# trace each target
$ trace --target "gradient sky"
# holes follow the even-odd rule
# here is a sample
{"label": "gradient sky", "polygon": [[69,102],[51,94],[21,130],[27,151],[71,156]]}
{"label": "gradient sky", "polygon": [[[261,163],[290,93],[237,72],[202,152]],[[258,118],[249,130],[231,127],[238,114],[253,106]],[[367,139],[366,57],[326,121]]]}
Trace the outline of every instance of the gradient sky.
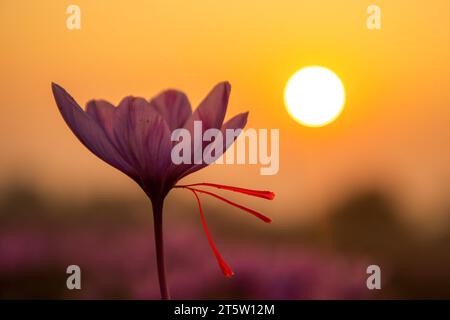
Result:
{"label": "gradient sky", "polygon": [[[47,192],[83,197],[92,192],[134,193],[139,191],[127,177],[100,161],[79,143],[63,122],[51,95],[50,82],[54,81],[67,89],[82,106],[91,98],[104,98],[116,104],[123,96],[131,94],[149,98],[167,87],[186,91],[194,107],[215,83],[226,79],[232,83],[232,91],[228,116],[247,110],[250,114],[248,128],[280,128],[280,173],[275,176],[259,176],[259,166],[214,166],[189,177],[188,181],[207,181],[274,190],[279,197],[270,207],[279,217],[298,220],[311,218],[355,190],[377,185],[392,193],[416,221],[443,217],[450,204],[447,197],[450,184],[450,76],[450,3],[446,1],[375,1],[382,9],[382,30],[372,32],[366,28],[366,8],[372,1],[261,1],[142,1],[132,0],[24,1],[0,0],[0,90],[2,116],[0,120],[0,179],[4,184],[17,175],[32,177]],[[321,128],[306,128],[291,119],[283,104],[283,87],[290,76],[302,66],[322,65],[335,71],[343,80],[347,93],[347,103],[342,115],[331,125]],[[66,7],[73,2],[81,7],[81,30],[70,31],[66,27]]]}

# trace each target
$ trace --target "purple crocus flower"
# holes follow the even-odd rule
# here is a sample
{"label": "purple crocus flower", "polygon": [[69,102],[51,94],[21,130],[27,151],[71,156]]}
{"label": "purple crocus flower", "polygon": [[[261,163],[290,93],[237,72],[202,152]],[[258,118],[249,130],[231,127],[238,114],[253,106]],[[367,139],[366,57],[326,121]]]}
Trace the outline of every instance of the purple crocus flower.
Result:
{"label": "purple crocus flower", "polygon": [[[158,273],[162,299],[168,299],[169,295],[165,273],[163,242],[162,214],[164,200],[169,191],[175,187],[188,189],[193,192],[197,200],[202,221],[209,243],[225,276],[233,275],[231,269],[225,262],[216,248],[206,225],[199,198],[198,193],[210,195],[250,213],[268,223],[272,220],[255,211],[230,201],[214,193],[197,188],[197,186],[213,187],[238,192],[271,200],[275,197],[272,192],[246,189],[208,183],[179,186],[175,185],[180,179],[206,166],[208,163],[174,164],[171,159],[171,152],[173,145],[171,134],[175,129],[184,128],[193,134],[194,121],[201,121],[203,131],[214,128],[223,132],[227,129],[243,129],[247,121],[248,112],[239,114],[223,124],[231,88],[229,82],[223,82],[216,85],[201,103],[194,113],[185,94],[176,90],[167,90],[149,101],[142,98],[129,96],[124,98],[117,107],[104,100],[90,100],[85,112],[72,97],[59,85],[52,83],[53,95],[61,113],[67,124],[80,141],[92,152],[106,162],[132,178],[144,191],[151,201],[153,209]],[[219,157],[230,146],[225,144],[215,157]]]}

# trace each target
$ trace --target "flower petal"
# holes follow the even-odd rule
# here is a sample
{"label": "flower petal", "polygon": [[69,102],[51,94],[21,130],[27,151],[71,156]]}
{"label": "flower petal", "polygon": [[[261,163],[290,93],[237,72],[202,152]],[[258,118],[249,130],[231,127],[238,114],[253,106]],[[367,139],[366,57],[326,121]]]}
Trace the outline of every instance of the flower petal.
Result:
{"label": "flower petal", "polygon": [[184,93],[176,90],[166,90],[151,100],[150,103],[162,116],[168,125],[171,132],[178,128],[182,128],[188,118],[192,115],[192,111],[191,106],[187,97]]}
{"label": "flower petal", "polygon": [[116,108],[110,103],[104,100],[92,100],[87,103],[86,112],[88,114],[95,120],[100,127],[102,127],[108,137],[113,141],[113,120],[115,113]]}
{"label": "flower petal", "polygon": [[[233,118],[229,120],[222,126],[221,130],[224,141],[223,146],[223,150],[221,153],[217,153],[214,158],[214,162],[216,160],[225,153],[228,148],[232,145],[237,138],[237,136],[234,136],[233,140],[229,141],[226,138],[226,130],[229,129],[238,130],[242,130],[245,126],[247,122],[249,112],[247,112],[236,115]],[[179,179],[197,171],[209,165],[203,162],[202,164],[193,165],[189,168],[188,168],[182,173],[180,175]],[[239,133],[238,135],[240,135],[240,131]]]}
{"label": "flower petal", "polygon": [[[229,120],[224,124],[223,125],[221,129],[223,136],[226,137],[226,131],[227,129],[238,130],[243,130],[247,122],[249,112],[244,112],[246,113],[241,113],[235,116]],[[224,153],[228,148],[237,138],[236,136],[233,141],[226,141],[226,145],[224,145],[224,149]]]}
{"label": "flower petal", "polygon": [[64,119],[69,127],[78,139],[92,152],[107,163],[120,170],[131,177],[136,177],[136,172],[119,154],[114,146],[107,137],[104,131],[91,116],[84,112],[83,110],[76,102],[63,88],[52,82],[52,90],[57,105]]}
{"label": "flower petal", "polygon": [[221,82],[215,86],[200,104],[198,108],[194,112],[185,123],[184,128],[191,132],[192,140],[191,148],[192,152],[192,164],[188,164],[172,165],[171,172],[171,180],[177,181],[183,177],[204,167],[208,164],[194,164],[194,154],[198,154],[201,147],[202,151],[208,145],[208,141],[202,141],[202,143],[198,145],[196,150],[194,150],[194,121],[201,121],[202,127],[202,135],[207,130],[213,128],[220,129],[222,126],[226,111],[230,93],[231,87],[228,82]]}
{"label": "flower petal", "polygon": [[204,131],[211,128],[220,128],[224,120],[227,108],[230,93],[231,89],[231,85],[227,82],[221,82],[215,86],[199,105],[192,115],[187,121],[184,127],[193,132],[194,121],[202,121],[203,132]]}
{"label": "flower petal", "polygon": [[117,146],[120,150],[122,154],[128,155],[128,159],[138,171],[142,179],[156,180],[160,181],[164,178],[166,169],[170,166],[171,162],[170,156],[171,150],[170,132],[167,124],[159,112],[155,109],[143,98],[126,97],[120,104],[116,111],[113,126],[113,132]]}

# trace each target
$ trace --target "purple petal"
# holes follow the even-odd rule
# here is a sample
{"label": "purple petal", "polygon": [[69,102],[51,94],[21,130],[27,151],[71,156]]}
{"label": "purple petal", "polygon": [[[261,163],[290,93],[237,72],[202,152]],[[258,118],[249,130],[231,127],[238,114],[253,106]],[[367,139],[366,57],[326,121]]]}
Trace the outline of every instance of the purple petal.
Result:
{"label": "purple petal", "polygon": [[192,115],[192,111],[191,106],[188,99],[184,93],[176,90],[166,90],[151,100],[150,103],[162,116],[168,125],[171,132],[176,129],[183,127],[188,118]]}
{"label": "purple petal", "polygon": [[[247,122],[249,112],[247,112],[236,115],[233,118],[229,120],[222,126],[221,130],[224,141],[223,148],[222,152],[215,155],[215,159],[218,159],[221,155],[225,153],[228,148],[232,145],[237,138],[236,136],[232,141],[227,141],[226,136],[226,130],[229,129],[237,130],[240,129],[242,130],[245,126]],[[209,164],[201,163],[203,164],[194,165],[182,173],[180,179],[205,167]]]}
{"label": "purple petal", "polygon": [[110,103],[106,101],[102,100],[92,100],[87,103],[86,113],[90,115],[105,132],[112,142],[113,140],[113,120],[115,113],[116,108]]}
{"label": "purple petal", "polygon": [[83,111],[83,110],[76,102],[63,88],[52,82],[52,90],[57,105],[64,119],[71,130],[84,145],[92,152],[104,161],[128,175],[132,177],[136,177],[136,172],[120,155],[117,150],[108,138],[103,130],[92,117]]}
{"label": "purple petal", "polygon": [[[193,138],[194,138],[194,121],[201,121],[202,127],[202,134],[207,130],[213,128],[220,129],[222,125],[225,115],[229,98],[231,87],[228,82],[221,82],[215,86],[200,104],[198,108],[194,112],[185,123],[184,128],[190,131]],[[175,179],[185,176],[191,170],[197,167],[201,168],[205,166],[190,164],[179,164],[181,165],[172,166],[172,177]],[[200,148],[204,149],[208,144],[208,142],[204,142],[198,146],[196,150],[194,150],[194,144],[192,140],[192,163],[194,163],[194,154],[198,153]]]}
{"label": "purple petal", "polygon": [[[224,124],[223,125],[221,129],[223,135],[226,137],[225,133],[227,128],[228,129],[232,129],[236,130],[240,129],[244,129],[248,119],[248,116],[249,112],[244,112],[246,113],[241,113],[235,116],[229,120]],[[225,153],[226,149],[236,140],[232,140],[229,144],[228,143],[224,151]]]}
{"label": "purple petal", "polygon": [[185,126],[188,130],[193,131],[194,121],[202,121],[203,132],[204,131],[211,128],[219,128],[222,126],[224,119],[231,89],[230,83],[226,82],[221,82],[215,86],[200,104],[199,106],[192,115],[186,122]]}
{"label": "purple petal", "polygon": [[171,163],[170,154],[171,150],[170,131],[168,125],[158,111],[151,106],[145,99],[140,98],[126,97],[120,104],[115,113],[113,128],[114,140],[121,153],[128,156],[127,160],[131,162],[135,168],[139,171],[141,178],[148,179],[161,180],[164,176],[167,168]]}

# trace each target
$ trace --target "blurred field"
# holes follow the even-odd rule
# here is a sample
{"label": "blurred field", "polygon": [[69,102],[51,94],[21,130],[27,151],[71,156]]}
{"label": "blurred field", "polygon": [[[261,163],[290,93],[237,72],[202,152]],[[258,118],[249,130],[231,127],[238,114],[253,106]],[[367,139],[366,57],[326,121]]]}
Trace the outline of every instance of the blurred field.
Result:
{"label": "blurred field", "polygon": [[[195,299],[200,298],[279,299],[450,298],[449,260],[447,250],[450,240],[450,228],[439,237],[429,238],[419,237],[399,220],[395,207],[381,192],[367,191],[356,195],[335,208],[327,217],[311,225],[263,226],[246,216],[242,216],[243,224],[225,217],[235,213],[221,212],[216,208],[207,208],[206,213],[210,229],[222,253],[237,274],[232,280],[224,278],[216,264],[201,227],[195,206],[183,207],[177,202],[166,215],[165,226],[170,284],[174,298]],[[155,266],[152,220],[149,203],[141,201],[94,196],[83,203],[48,199],[28,184],[12,184],[2,192],[0,218],[0,298],[127,299],[159,299]],[[65,288],[66,266],[76,264],[82,268],[82,291],[70,291]],[[366,289],[366,266],[377,263],[382,269],[382,290],[376,292]]]}

